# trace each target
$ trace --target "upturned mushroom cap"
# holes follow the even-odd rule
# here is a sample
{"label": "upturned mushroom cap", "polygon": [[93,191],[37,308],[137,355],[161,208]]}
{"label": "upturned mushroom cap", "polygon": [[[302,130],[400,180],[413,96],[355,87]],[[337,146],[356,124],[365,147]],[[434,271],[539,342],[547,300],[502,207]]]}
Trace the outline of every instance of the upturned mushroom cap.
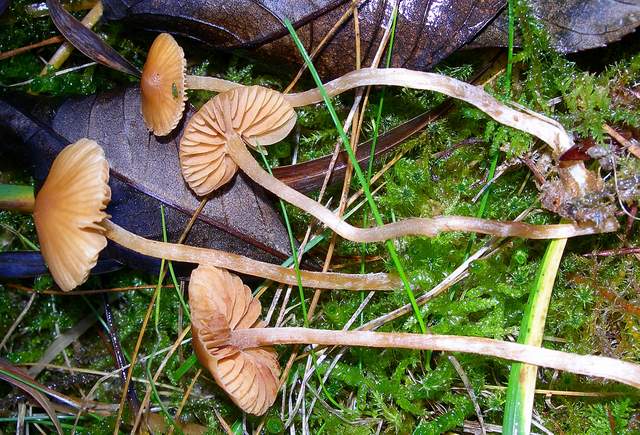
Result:
{"label": "upturned mushroom cap", "polygon": [[226,143],[232,134],[237,134],[254,147],[270,145],[284,139],[295,125],[296,115],[292,107],[279,92],[258,86],[236,88],[219,94],[207,102],[189,121],[180,143],[180,159],[183,176],[193,191],[199,196],[203,196],[215,190],[229,181],[237,170],[237,166],[227,151]]}
{"label": "upturned mushroom cap", "polygon": [[192,272],[189,288],[189,303],[191,311],[193,345],[199,360],[211,373],[218,384],[243,411],[256,415],[263,415],[274,402],[277,395],[280,369],[275,351],[270,348],[255,348],[241,349],[229,344],[230,332],[236,329],[244,329],[263,326],[263,322],[258,319],[261,313],[261,306],[258,300],[252,298],[250,289],[242,283],[241,279],[225,270],[205,265],[201,265]]}
{"label": "upturned mushroom cap", "polygon": [[100,223],[109,216],[104,211],[112,194],[108,185],[109,175],[109,167],[102,148],[94,141],[87,139],[81,139],[75,143],[66,147],[55,159],[45,182],[36,197],[33,215],[42,254],[55,281],[63,291],[69,291],[86,281],[89,272],[96,264],[100,251],[105,248],[107,241]]}
{"label": "upturned mushroom cap", "polygon": [[141,81],[141,93],[142,99],[141,104],[142,114],[148,129],[156,135],[162,136],[169,134],[176,126],[180,120],[185,107],[186,96],[185,91],[186,69],[186,62],[183,50],[170,34],[162,33],[155,39],[150,49],[143,69]]}

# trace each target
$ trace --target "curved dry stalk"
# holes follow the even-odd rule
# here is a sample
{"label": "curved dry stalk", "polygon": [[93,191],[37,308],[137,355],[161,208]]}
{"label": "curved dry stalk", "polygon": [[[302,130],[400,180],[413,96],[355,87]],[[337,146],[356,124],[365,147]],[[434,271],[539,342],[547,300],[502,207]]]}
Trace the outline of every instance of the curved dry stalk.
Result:
{"label": "curved dry stalk", "polygon": [[[136,235],[108,220],[104,220],[101,225],[105,230],[105,236],[122,246],[142,254],[168,260],[192,263],[206,264],[235,271],[247,275],[256,276],[291,285],[297,285],[296,271],[288,268],[255,260],[239,255],[216,250],[149,240]],[[316,287],[328,289],[341,289],[359,291],[364,289],[373,290],[389,290],[400,287],[401,283],[396,276],[383,273],[375,273],[364,275],[356,274],[325,273],[300,270],[300,276],[304,287]]]}
{"label": "curved dry stalk", "polygon": [[410,235],[419,236],[434,237],[441,232],[459,231],[486,234],[502,237],[519,237],[531,239],[546,239],[565,238],[616,230],[615,222],[608,222],[602,230],[592,225],[571,224],[537,225],[515,222],[498,221],[462,216],[439,216],[431,218],[412,218],[372,228],[361,228],[355,227],[342,220],[331,211],[312,199],[293,189],[268,173],[260,166],[237,134],[232,134],[227,141],[227,151],[235,163],[254,181],[277,196],[310,214],[345,239],[357,242],[378,242]]}
{"label": "curved dry stalk", "polygon": [[399,348],[419,350],[431,350],[470,353],[489,356],[551,368],[583,375],[611,379],[640,389],[640,365],[606,357],[586,355],[580,355],[533,346],[478,337],[401,333],[390,333],[363,331],[339,331],[294,327],[286,328],[262,328],[240,329],[230,331],[228,344],[239,349],[251,349],[286,344],[308,344],[350,346],[384,348]]}

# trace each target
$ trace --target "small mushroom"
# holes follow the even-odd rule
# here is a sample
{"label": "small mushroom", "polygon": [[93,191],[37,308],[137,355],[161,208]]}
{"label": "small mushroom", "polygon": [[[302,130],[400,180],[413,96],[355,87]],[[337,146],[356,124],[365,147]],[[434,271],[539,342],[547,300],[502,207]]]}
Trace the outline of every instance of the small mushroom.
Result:
{"label": "small mushroom", "polygon": [[[145,255],[169,260],[194,263],[205,263],[250,275],[257,276],[292,285],[297,285],[296,271],[223,251],[147,240],[132,233],[109,221],[105,210],[110,198],[108,163],[101,147],[94,140],[82,139],[67,147],[56,157],[49,174],[35,200],[34,217],[43,255],[55,280],[63,290],[69,291],[85,281],[91,268],[95,265],[99,253],[106,245],[109,239],[127,248]],[[299,272],[304,286],[320,288],[356,290],[368,289],[375,290],[390,290],[398,287],[400,283],[397,277],[381,273],[362,275],[313,272],[303,270]]]}
{"label": "small mushroom", "polygon": [[149,51],[143,70],[141,80],[141,106],[143,117],[148,129],[160,137],[169,134],[176,126],[180,120],[184,110],[186,98],[186,89],[206,89],[218,92],[230,89],[239,85],[233,82],[211,77],[192,76],[186,74],[186,61],[183,50],[169,33],[161,33],[154,41]]}
{"label": "small mushroom", "polygon": [[200,265],[191,275],[189,290],[194,347],[199,360],[212,374],[218,383],[238,406],[246,412],[261,415],[274,403],[277,393],[276,387],[279,370],[272,346],[288,344],[313,344],[329,346],[353,346],[460,352],[489,356],[591,376],[608,378],[640,389],[640,365],[606,357],[581,355],[486,338],[443,335],[403,333],[385,333],[366,331],[323,330],[295,327],[272,328],[266,327],[258,320],[261,307],[238,277],[208,265]]}
{"label": "small mushroom", "polygon": [[[344,238],[356,242],[378,242],[409,235],[419,235],[432,237],[443,231],[475,232],[503,237],[511,236],[535,239],[564,238],[599,232],[599,228],[589,225],[566,224],[548,225],[534,225],[517,222],[503,222],[460,216],[440,216],[432,218],[415,218],[366,229],[355,227],[342,220],[327,208],[283,183],[264,170],[253,157],[245,144],[253,146],[272,144],[286,137],[296,123],[295,111],[283,95],[273,90],[258,86],[235,88],[217,95],[208,101],[189,121],[180,142],[179,156],[183,176],[193,191],[201,197],[209,194],[230,180],[238,167],[257,183],[277,196],[310,214]],[[606,230],[615,230],[615,222],[610,222]]]}
{"label": "small mushroom", "polygon": [[36,197],[33,215],[42,254],[52,275],[62,290],[69,291],[86,281],[89,272],[96,264],[100,251],[106,247],[105,229],[99,224],[109,216],[104,211],[111,197],[111,192],[108,185],[109,168],[102,149],[94,142],[87,139],[83,139],[65,148],[57,157],[51,167],[49,175]]}
{"label": "small mushroom", "polygon": [[[203,266],[193,270],[189,289],[192,324],[193,345],[199,360],[210,372],[216,381],[239,407],[249,413],[259,415],[265,413],[275,400],[278,391],[280,370],[276,352],[271,348],[263,348],[241,349],[225,344],[231,330],[265,326],[263,322],[258,319],[261,314],[261,305],[258,300],[252,298],[250,289],[236,276],[225,270],[209,266]],[[214,298],[210,293],[214,291],[219,292]]]}

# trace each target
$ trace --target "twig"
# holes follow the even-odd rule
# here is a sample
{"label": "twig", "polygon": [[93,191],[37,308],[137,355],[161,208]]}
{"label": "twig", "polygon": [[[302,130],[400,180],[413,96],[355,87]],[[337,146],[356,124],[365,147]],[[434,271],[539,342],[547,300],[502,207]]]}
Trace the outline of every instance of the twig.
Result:
{"label": "twig", "polygon": [[152,390],[151,385],[157,382],[166,365],[175,352],[182,343],[183,340],[190,331],[192,327],[188,326],[176,340],[156,371],[150,383],[147,388],[139,410],[137,411],[131,433],[135,435],[138,425],[139,425],[146,407],[150,399]]}
{"label": "twig", "polygon": [[[202,369],[198,369],[198,370],[193,378],[184,394],[180,404],[177,410],[174,418],[175,422],[179,424],[181,414],[184,407],[187,401],[190,396],[192,391],[195,384],[202,372]],[[174,426],[170,426],[169,431],[169,435],[172,435],[174,431]]]}
{"label": "twig", "polygon": [[[64,42],[56,51],[47,63],[47,65],[40,71],[40,76],[48,75],[50,68],[59,69],[70,56],[74,49],[74,47],[68,42]],[[90,29],[99,21],[103,13],[103,8],[102,1],[98,0],[92,8],[82,20],[81,23],[86,27]]]}
{"label": "twig", "polygon": [[[53,77],[55,77],[92,66],[96,65],[96,62],[90,62],[82,65],[77,66],[58,71],[52,74]],[[6,88],[17,87],[27,85],[31,83],[37,79],[33,78],[25,81],[8,85],[1,85]]]}
{"label": "twig", "polygon": [[0,53],[0,60],[4,60],[29,51],[35,49],[45,46],[54,44],[59,43],[64,41],[63,37],[58,35],[38,42],[36,43],[14,49],[4,52]]}
{"label": "twig", "polygon": [[452,355],[448,355],[448,359],[460,377],[470,398],[472,402],[477,416],[481,434],[486,435],[485,423],[483,419],[482,412],[478,403],[476,395],[470,381],[463,368],[457,359]]}
{"label": "twig", "polygon": [[11,336],[15,330],[19,325],[26,315],[31,307],[36,297],[37,293],[33,293],[29,299],[27,303],[19,315],[13,323],[5,335],[3,339],[0,343],[0,351],[4,347]]}
{"label": "twig", "polygon": [[[105,320],[108,330],[109,337],[113,349],[114,357],[116,364],[116,368],[120,370],[121,379],[123,384],[126,382],[126,374],[122,369],[126,364],[126,360],[123,354],[114,320],[112,311],[106,294],[103,294],[103,300]],[[139,409],[140,403],[134,387],[130,383],[127,395],[132,409],[135,413]]]}

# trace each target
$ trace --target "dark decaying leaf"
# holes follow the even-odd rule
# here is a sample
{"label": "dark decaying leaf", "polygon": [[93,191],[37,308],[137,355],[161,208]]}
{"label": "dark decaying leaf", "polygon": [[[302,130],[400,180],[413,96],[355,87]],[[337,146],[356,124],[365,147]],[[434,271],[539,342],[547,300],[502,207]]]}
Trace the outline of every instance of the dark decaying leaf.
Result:
{"label": "dark decaying leaf", "polygon": [[[103,0],[106,19],[123,19],[136,26],[158,31],[167,31],[201,41],[215,48],[225,50],[249,50],[251,55],[268,59],[271,64],[303,65],[302,61],[283,23],[285,17],[293,22],[298,34],[306,47],[315,47],[350,6],[351,0],[283,0],[271,1],[239,0],[231,2],[226,0]],[[430,68],[474,37],[504,6],[505,0],[406,0],[400,2],[392,66],[422,70]],[[367,0],[359,2],[360,33],[363,65],[370,65],[396,2],[389,0]],[[315,61],[316,66],[326,79],[341,75],[355,68],[355,38],[353,21],[351,17],[340,29]]]}
{"label": "dark decaying leaf", "polygon": [[[561,52],[570,53],[603,46],[615,41],[632,32],[640,25],[640,0],[529,0],[532,12],[541,22],[549,33],[556,49]],[[495,20],[474,40],[470,46],[475,47],[498,47],[507,45],[508,16],[506,10]]]}
{"label": "dark decaying leaf", "polygon": [[141,76],[140,71],[115,50],[102,41],[99,36],[85,26],[68,12],[63,8],[59,0],[46,0],[50,15],[56,26],[63,36],[74,46],[84,54],[97,62],[116,70],[139,77]]}
{"label": "dark decaying leaf", "polygon": [[[332,159],[331,154],[316,159],[292,165],[273,168],[273,174],[278,178],[295,189],[304,192],[310,192],[319,188],[322,184]],[[452,107],[452,102],[448,100],[433,110],[422,114],[390,130],[378,138],[374,154],[376,158],[388,153],[405,141],[420,131],[427,125],[435,120]],[[342,150],[336,160],[333,172],[329,180],[330,184],[336,183],[344,179],[348,160],[347,152]],[[356,157],[363,170],[367,167],[371,148],[371,139],[359,144],[356,153]]]}
{"label": "dark decaying leaf", "polygon": [[34,379],[25,372],[13,366],[7,361],[0,358],[0,379],[25,392],[38,403],[47,414],[51,420],[58,434],[62,435],[64,433],[57,418],[56,412],[48,398],[42,393],[31,385],[39,385]]}
{"label": "dark decaying leaf", "polygon": [[[148,133],[141,117],[139,89],[131,88],[117,92],[66,101],[54,109],[44,107],[40,102],[37,116],[0,99],[0,124],[24,141],[28,155],[35,167],[35,177],[38,183],[43,181],[54,158],[64,146],[83,137],[94,139],[104,148],[111,167],[112,200],[107,210],[114,222],[137,234],[150,238],[159,239],[161,235],[160,204],[165,204],[169,240],[176,241],[199,202],[183,181],[179,168],[177,135],[159,138]],[[270,197],[240,173],[227,187],[212,195],[185,242],[192,245],[210,247],[236,253],[265,261],[280,262],[290,255],[288,236]],[[111,257],[139,268],[157,270],[158,262],[110,244],[108,250]]]}
{"label": "dark decaying leaf", "polygon": [[[0,277],[4,279],[14,279],[29,278],[44,275],[49,273],[41,253],[37,251],[6,251],[0,253]],[[112,272],[122,268],[122,263],[114,259],[108,258],[100,258],[91,272],[93,274],[99,274]]]}

